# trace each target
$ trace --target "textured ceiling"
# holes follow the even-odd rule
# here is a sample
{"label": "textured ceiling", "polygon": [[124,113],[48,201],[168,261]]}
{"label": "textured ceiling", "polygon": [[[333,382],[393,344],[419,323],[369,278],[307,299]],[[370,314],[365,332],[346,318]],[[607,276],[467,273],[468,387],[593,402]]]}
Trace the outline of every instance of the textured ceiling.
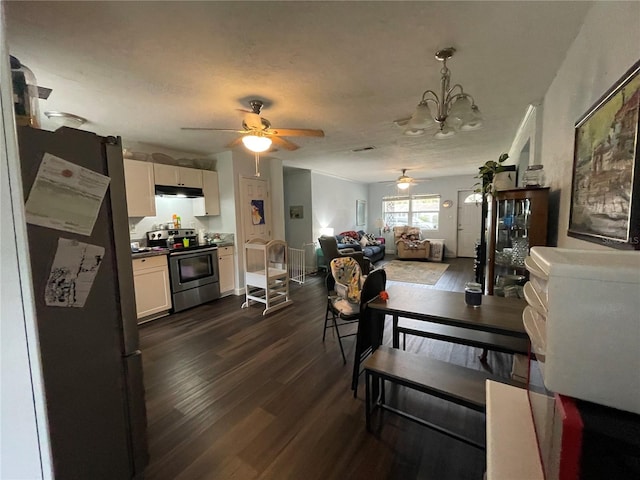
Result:
{"label": "textured ceiling", "polygon": [[[478,165],[508,149],[529,104],[541,101],[591,5],[586,2],[320,2],[4,2],[10,51],[33,70],[40,85],[54,89],[49,99],[41,103],[41,111],[56,110],[74,113],[90,120],[83,128],[105,135],[121,135],[126,142],[136,141],[203,156],[223,151],[236,134],[223,132],[185,132],[180,126],[241,128],[242,114],[235,109],[246,108],[253,97],[266,101],[262,114],[277,128],[323,128],[325,138],[289,137],[302,148],[294,152],[278,151],[268,155],[282,159],[284,164],[369,183],[395,179],[405,167],[415,178],[475,173]],[[435,50],[453,45],[458,51],[449,64],[453,83],[459,83],[474,97],[484,116],[484,128],[442,141],[428,135],[407,138],[393,121],[410,115],[425,89],[438,89],[441,64],[434,57]],[[352,150],[368,146],[376,148],[357,153]],[[44,118],[43,127],[53,128]]]}

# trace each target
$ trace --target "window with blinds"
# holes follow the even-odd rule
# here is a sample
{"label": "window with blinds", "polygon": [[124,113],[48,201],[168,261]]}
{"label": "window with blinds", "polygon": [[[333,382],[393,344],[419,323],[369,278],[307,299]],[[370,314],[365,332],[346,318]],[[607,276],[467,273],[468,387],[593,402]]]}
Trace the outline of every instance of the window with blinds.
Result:
{"label": "window with blinds", "polygon": [[402,196],[383,197],[382,211],[385,224],[390,227],[407,225],[411,226],[418,227],[424,230],[438,230],[440,203],[440,195],[408,195]]}

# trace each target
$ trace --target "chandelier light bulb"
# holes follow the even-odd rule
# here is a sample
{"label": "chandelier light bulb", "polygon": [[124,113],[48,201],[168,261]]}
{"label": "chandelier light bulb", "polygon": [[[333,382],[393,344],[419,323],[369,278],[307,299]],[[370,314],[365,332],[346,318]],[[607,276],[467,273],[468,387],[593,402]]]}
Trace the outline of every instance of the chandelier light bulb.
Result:
{"label": "chandelier light bulb", "polygon": [[446,124],[443,124],[441,128],[434,136],[439,139],[445,139],[453,137],[455,134],[455,130],[449,126],[445,123]]}
{"label": "chandelier light bulb", "polygon": [[472,106],[470,100],[465,96],[456,99],[453,103],[449,111],[449,116],[454,117],[460,118],[462,120],[467,116],[472,114]]}
{"label": "chandelier light bulb", "polygon": [[263,152],[269,149],[273,141],[269,138],[264,136],[250,135],[246,135],[242,137],[242,141],[246,148],[256,153]]}

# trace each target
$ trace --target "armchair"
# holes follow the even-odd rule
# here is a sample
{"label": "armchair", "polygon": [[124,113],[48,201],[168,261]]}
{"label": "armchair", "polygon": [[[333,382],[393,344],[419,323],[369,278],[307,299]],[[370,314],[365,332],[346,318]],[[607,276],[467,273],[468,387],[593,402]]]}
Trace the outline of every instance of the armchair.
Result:
{"label": "armchair", "polygon": [[397,226],[393,228],[394,234],[394,240],[396,247],[396,256],[400,259],[419,259],[426,260],[429,258],[430,250],[430,244],[429,240],[421,240],[421,232],[419,228],[407,226]]}
{"label": "armchair", "polygon": [[345,256],[351,257],[358,262],[363,275],[368,275],[371,263],[367,257],[365,257],[363,251],[346,251],[349,249],[340,250],[335,236],[323,236],[318,239],[321,247],[326,264],[329,265],[333,259]]}

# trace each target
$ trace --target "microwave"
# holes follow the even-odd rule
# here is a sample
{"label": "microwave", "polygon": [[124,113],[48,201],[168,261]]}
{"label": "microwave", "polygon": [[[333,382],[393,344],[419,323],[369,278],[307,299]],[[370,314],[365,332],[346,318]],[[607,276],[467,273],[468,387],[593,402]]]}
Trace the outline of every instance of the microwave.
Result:
{"label": "microwave", "polygon": [[640,415],[625,411],[551,392],[545,388],[540,369],[541,364],[530,355],[527,393],[535,430],[538,451],[546,480],[640,479]]}

